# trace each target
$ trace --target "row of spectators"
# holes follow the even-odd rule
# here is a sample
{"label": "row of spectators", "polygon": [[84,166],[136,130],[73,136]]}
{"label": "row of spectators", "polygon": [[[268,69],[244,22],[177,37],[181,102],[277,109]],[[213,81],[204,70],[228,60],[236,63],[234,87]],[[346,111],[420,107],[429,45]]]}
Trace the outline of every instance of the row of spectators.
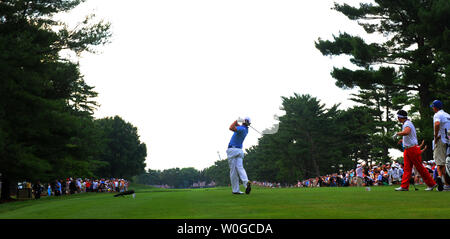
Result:
{"label": "row of spectators", "polygon": [[39,181],[32,186],[33,193],[36,199],[39,199],[41,195],[52,196],[57,196],[74,194],[78,193],[95,192],[123,192],[128,190],[129,182],[124,179],[118,179],[114,178],[108,179],[90,179],[72,178],[68,178],[65,180],[57,180],[44,184]]}
{"label": "row of spectators", "polygon": [[[327,175],[298,181],[296,185],[270,182],[262,182],[254,181],[253,184],[264,187],[274,188],[285,187],[336,187],[359,186],[378,186],[400,184],[403,174],[403,165],[395,162],[393,164],[389,163],[370,166],[363,164],[358,164],[356,169],[352,169],[347,171],[341,171],[337,173]],[[428,169],[431,175],[435,178],[437,177],[437,168],[434,161],[429,161],[427,162],[423,161],[424,167]],[[414,184],[422,184],[423,182],[419,175],[413,168]]]}
{"label": "row of spectators", "polygon": [[370,167],[363,167],[362,165],[358,165],[356,169],[352,169],[348,171],[333,174],[309,179],[298,182],[297,187],[335,187],[358,186],[378,186],[398,184],[400,183],[403,172],[402,166],[399,164],[393,164],[392,167],[389,163],[385,165],[382,165]]}

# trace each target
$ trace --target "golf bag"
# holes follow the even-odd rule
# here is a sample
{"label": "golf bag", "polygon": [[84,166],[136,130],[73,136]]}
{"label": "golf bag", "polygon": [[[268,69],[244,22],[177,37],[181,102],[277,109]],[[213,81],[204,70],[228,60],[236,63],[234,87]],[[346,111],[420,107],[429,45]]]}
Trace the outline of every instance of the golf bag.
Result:
{"label": "golf bag", "polygon": [[128,190],[130,191],[125,191],[117,194],[113,196],[116,197],[128,195],[131,195],[135,193],[134,190]]}

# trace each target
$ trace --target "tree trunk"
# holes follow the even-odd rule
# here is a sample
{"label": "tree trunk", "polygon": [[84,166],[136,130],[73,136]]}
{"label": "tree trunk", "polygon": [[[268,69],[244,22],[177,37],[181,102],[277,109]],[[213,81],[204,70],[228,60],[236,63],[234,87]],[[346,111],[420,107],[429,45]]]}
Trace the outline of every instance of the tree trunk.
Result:
{"label": "tree trunk", "polygon": [[[425,131],[427,127],[433,128],[432,119],[432,112],[429,106],[430,102],[431,102],[431,98],[428,84],[423,84],[419,93],[420,105],[420,109],[419,109],[421,117],[423,121],[423,125],[418,126],[422,128],[421,130]],[[433,159],[432,150],[432,138],[426,138],[424,139],[429,150],[427,150],[423,153],[422,157],[424,161],[428,161]]]}
{"label": "tree trunk", "polygon": [[[390,92],[392,92],[386,88],[388,87],[385,87],[386,105],[385,115],[386,117],[386,123],[390,123],[391,121],[390,116],[389,118],[390,106],[392,104],[388,103],[391,102]],[[390,146],[384,142],[383,143],[383,158],[384,162],[386,162],[390,160],[389,151]],[[388,135],[388,131],[389,129],[387,127],[383,126],[383,136],[387,136]],[[389,125],[391,124],[386,124]]]}
{"label": "tree trunk", "polygon": [[316,160],[314,156],[314,143],[312,138],[309,132],[307,132],[307,136],[310,142],[311,147],[310,150],[310,155],[313,166],[313,169],[316,175],[316,177],[320,177],[321,176],[320,174],[319,165],[318,165]]}
{"label": "tree trunk", "polygon": [[[430,85],[437,80],[434,75],[428,75],[429,81],[423,81],[419,86],[419,96],[420,106],[419,110],[420,114],[424,124],[420,125],[422,131],[428,131],[425,129],[433,127],[432,120],[432,112],[429,106],[432,99],[432,94],[430,91]],[[418,52],[422,53],[420,58],[418,59],[419,67],[431,65],[432,62],[428,59],[432,59],[432,54],[430,50],[425,48],[425,39],[420,36],[417,39],[418,48]],[[422,156],[422,160],[428,161],[433,159],[432,150],[432,143],[430,138],[425,138],[426,144],[430,150],[426,150]]]}

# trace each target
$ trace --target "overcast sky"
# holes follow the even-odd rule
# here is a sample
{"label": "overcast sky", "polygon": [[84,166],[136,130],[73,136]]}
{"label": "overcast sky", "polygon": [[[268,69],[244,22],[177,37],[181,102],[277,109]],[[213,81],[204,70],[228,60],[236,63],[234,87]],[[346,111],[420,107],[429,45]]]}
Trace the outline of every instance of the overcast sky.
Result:
{"label": "overcast sky", "polygon": [[[177,167],[193,167],[200,170],[213,165],[215,161],[226,158],[226,147],[233,133],[228,130],[229,125],[239,117],[249,116],[253,121],[252,126],[261,131],[275,123],[274,116],[284,114],[280,109],[282,96],[291,96],[295,93],[313,95],[328,107],[340,102],[342,110],[354,104],[348,100],[351,91],[338,88],[330,74],[333,66],[343,66],[352,67],[347,57],[325,57],[315,48],[314,43],[318,38],[329,39],[341,32],[364,36],[363,28],[332,9],[333,1],[328,0],[312,1],[286,0],[229,0],[225,1],[205,0],[131,0],[127,1],[105,0],[90,0],[65,15],[69,22],[81,21],[87,14],[96,13],[96,19],[103,19],[111,23],[113,36],[110,44],[99,48],[100,54],[83,54],[79,60],[82,74],[89,85],[94,86],[99,95],[96,100],[101,105],[95,113],[96,118],[118,115],[138,128],[140,140],[147,145],[147,169],[161,170]],[[251,129],[244,143],[244,149],[257,144],[258,134]],[[338,1],[355,5],[360,1]]]}

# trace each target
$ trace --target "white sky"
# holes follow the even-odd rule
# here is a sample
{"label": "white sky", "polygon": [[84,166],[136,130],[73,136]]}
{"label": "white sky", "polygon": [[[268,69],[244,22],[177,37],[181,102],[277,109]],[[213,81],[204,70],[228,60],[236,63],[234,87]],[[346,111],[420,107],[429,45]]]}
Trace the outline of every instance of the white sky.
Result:
{"label": "white sky", "polygon": [[[272,126],[275,114],[280,115],[281,96],[291,96],[295,93],[312,95],[329,107],[340,102],[343,109],[354,104],[347,100],[352,92],[335,87],[335,81],[330,75],[333,66],[352,66],[346,57],[325,57],[315,48],[314,43],[318,38],[330,39],[341,31],[356,35],[364,35],[363,29],[337,12],[330,9],[334,2],[329,0],[311,1],[287,0],[157,0],[131,0],[127,1],[105,0],[90,0],[75,9],[68,16],[68,22],[80,21],[88,14],[95,13],[97,18],[111,22],[113,36],[110,44],[100,48],[101,54],[85,54],[79,59],[82,73],[87,83],[99,93],[97,100],[101,105],[95,114],[96,118],[118,115],[138,128],[140,140],[147,145],[148,154],[146,162],[147,168],[160,170],[177,167],[194,167],[200,170],[210,166],[219,159],[218,151],[223,160],[226,156],[226,147],[232,135],[228,127],[238,117],[251,116],[253,126],[261,131]],[[244,149],[257,144],[258,134],[251,129],[244,143]],[[359,1],[345,1],[353,5]]]}

